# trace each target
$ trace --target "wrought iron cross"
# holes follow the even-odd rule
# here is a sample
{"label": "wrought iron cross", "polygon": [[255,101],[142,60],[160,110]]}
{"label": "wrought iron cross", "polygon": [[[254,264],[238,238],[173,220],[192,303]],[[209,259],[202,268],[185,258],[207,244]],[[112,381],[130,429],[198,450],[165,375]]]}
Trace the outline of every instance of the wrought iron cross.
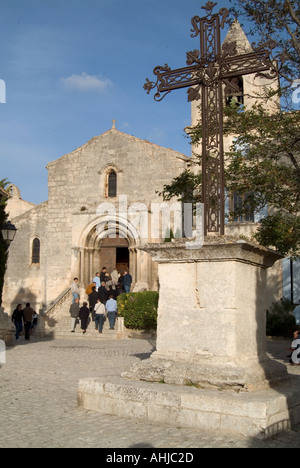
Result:
{"label": "wrought iron cross", "polygon": [[200,50],[191,51],[187,53],[187,67],[173,70],[168,65],[156,67],[153,72],[157,78],[157,82],[151,82],[147,78],[144,88],[149,95],[151,90],[157,88],[157,92],[154,97],[155,101],[160,101],[173,90],[188,87],[188,101],[201,100],[202,124],[202,198],[205,209],[204,233],[216,233],[224,235],[225,223],[225,198],[224,165],[223,130],[224,91],[228,95],[235,90],[237,78],[245,75],[270,71],[270,73],[263,75],[273,79],[277,74],[270,57],[271,51],[276,44],[271,41],[254,47],[251,53],[236,55],[236,42],[229,43],[221,47],[221,33],[230,12],[224,7],[216,14],[212,13],[217,3],[209,1],[201,8],[206,10],[207,15],[201,18],[197,16],[192,18],[192,37],[200,36]]}

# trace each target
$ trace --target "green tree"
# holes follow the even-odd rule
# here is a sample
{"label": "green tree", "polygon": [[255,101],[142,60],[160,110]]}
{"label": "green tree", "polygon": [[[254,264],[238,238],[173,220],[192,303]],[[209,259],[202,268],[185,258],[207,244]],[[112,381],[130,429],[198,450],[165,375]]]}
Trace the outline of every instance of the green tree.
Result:
{"label": "green tree", "polygon": [[300,252],[300,112],[279,112],[275,114],[268,113],[262,104],[257,104],[254,108],[240,112],[235,108],[228,108],[226,112],[227,116],[225,128],[225,134],[238,134],[227,157],[227,163],[225,172],[227,189],[232,193],[237,193],[243,201],[239,209],[238,215],[244,215],[250,212],[258,212],[267,205],[270,209],[268,217],[263,220],[255,237],[263,245],[275,248],[284,255],[293,255],[298,256]]}

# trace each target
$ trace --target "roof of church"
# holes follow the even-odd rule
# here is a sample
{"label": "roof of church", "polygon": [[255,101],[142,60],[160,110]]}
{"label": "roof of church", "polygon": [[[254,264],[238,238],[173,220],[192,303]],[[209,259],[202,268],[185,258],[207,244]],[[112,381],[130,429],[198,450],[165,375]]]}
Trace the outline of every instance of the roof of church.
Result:
{"label": "roof of church", "polygon": [[80,151],[96,141],[101,139],[106,136],[110,134],[117,134],[133,141],[140,142],[158,149],[164,149],[168,151],[173,152],[175,157],[182,159],[186,159],[189,160],[190,158],[182,153],[179,152],[170,148],[165,148],[156,144],[150,142],[136,137],[120,131],[116,129],[115,121],[113,121],[113,125],[111,129],[98,136],[96,136],[80,147],[54,161],[48,163],[47,168],[55,164],[63,158],[68,157],[74,154],[78,151]]}

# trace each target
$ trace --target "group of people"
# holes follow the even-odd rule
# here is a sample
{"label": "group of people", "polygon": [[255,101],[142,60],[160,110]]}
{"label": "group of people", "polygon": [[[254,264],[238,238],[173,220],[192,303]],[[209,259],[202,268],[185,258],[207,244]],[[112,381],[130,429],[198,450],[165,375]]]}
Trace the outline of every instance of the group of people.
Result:
{"label": "group of people", "polygon": [[118,311],[117,306],[117,296],[124,293],[129,293],[132,285],[132,276],[126,271],[121,275],[115,269],[110,275],[104,266],[101,272],[97,272],[92,283],[87,286],[86,293],[88,297],[89,307],[87,302],[83,302],[82,308],[79,304],[80,299],[79,294],[79,283],[78,278],[74,278],[74,281],[71,287],[73,297],[73,301],[70,307],[71,323],[71,332],[74,333],[77,321],[80,320],[83,334],[85,334],[90,321],[90,315],[95,324],[95,328],[102,335],[104,322],[108,318],[110,330],[114,329]]}
{"label": "group of people", "polygon": [[12,317],[12,321],[15,325],[16,331],[16,340],[19,340],[20,335],[23,331],[23,326],[25,331],[25,340],[28,341],[30,340],[30,336],[32,332],[37,325],[38,317],[37,313],[31,308],[30,303],[26,303],[26,307],[23,309],[23,304],[18,304],[16,309],[14,311]]}

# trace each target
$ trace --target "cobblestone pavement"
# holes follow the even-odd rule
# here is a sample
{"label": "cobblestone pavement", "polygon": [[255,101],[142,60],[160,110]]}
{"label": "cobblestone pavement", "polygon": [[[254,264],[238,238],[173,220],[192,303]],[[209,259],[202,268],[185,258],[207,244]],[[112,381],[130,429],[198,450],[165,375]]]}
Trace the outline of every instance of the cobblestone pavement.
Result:
{"label": "cobblestone pavement", "polygon": [[[109,376],[118,375],[135,363],[149,356],[154,344],[146,340],[127,340],[121,341],[104,339],[94,340],[86,337],[62,338],[54,340],[39,340],[33,337],[26,345],[23,337],[15,347],[6,349],[6,363],[0,370],[0,448],[113,448],[148,447],[169,449],[184,448],[300,448],[300,424],[291,431],[268,440],[246,439],[232,434],[213,433],[154,424],[141,421],[123,419],[91,412],[77,408],[76,398],[79,378],[105,376],[109,381]],[[276,357],[285,357],[286,353],[283,349],[290,343],[280,342],[272,343],[269,346],[271,354]],[[300,374],[300,368],[293,371]]]}

